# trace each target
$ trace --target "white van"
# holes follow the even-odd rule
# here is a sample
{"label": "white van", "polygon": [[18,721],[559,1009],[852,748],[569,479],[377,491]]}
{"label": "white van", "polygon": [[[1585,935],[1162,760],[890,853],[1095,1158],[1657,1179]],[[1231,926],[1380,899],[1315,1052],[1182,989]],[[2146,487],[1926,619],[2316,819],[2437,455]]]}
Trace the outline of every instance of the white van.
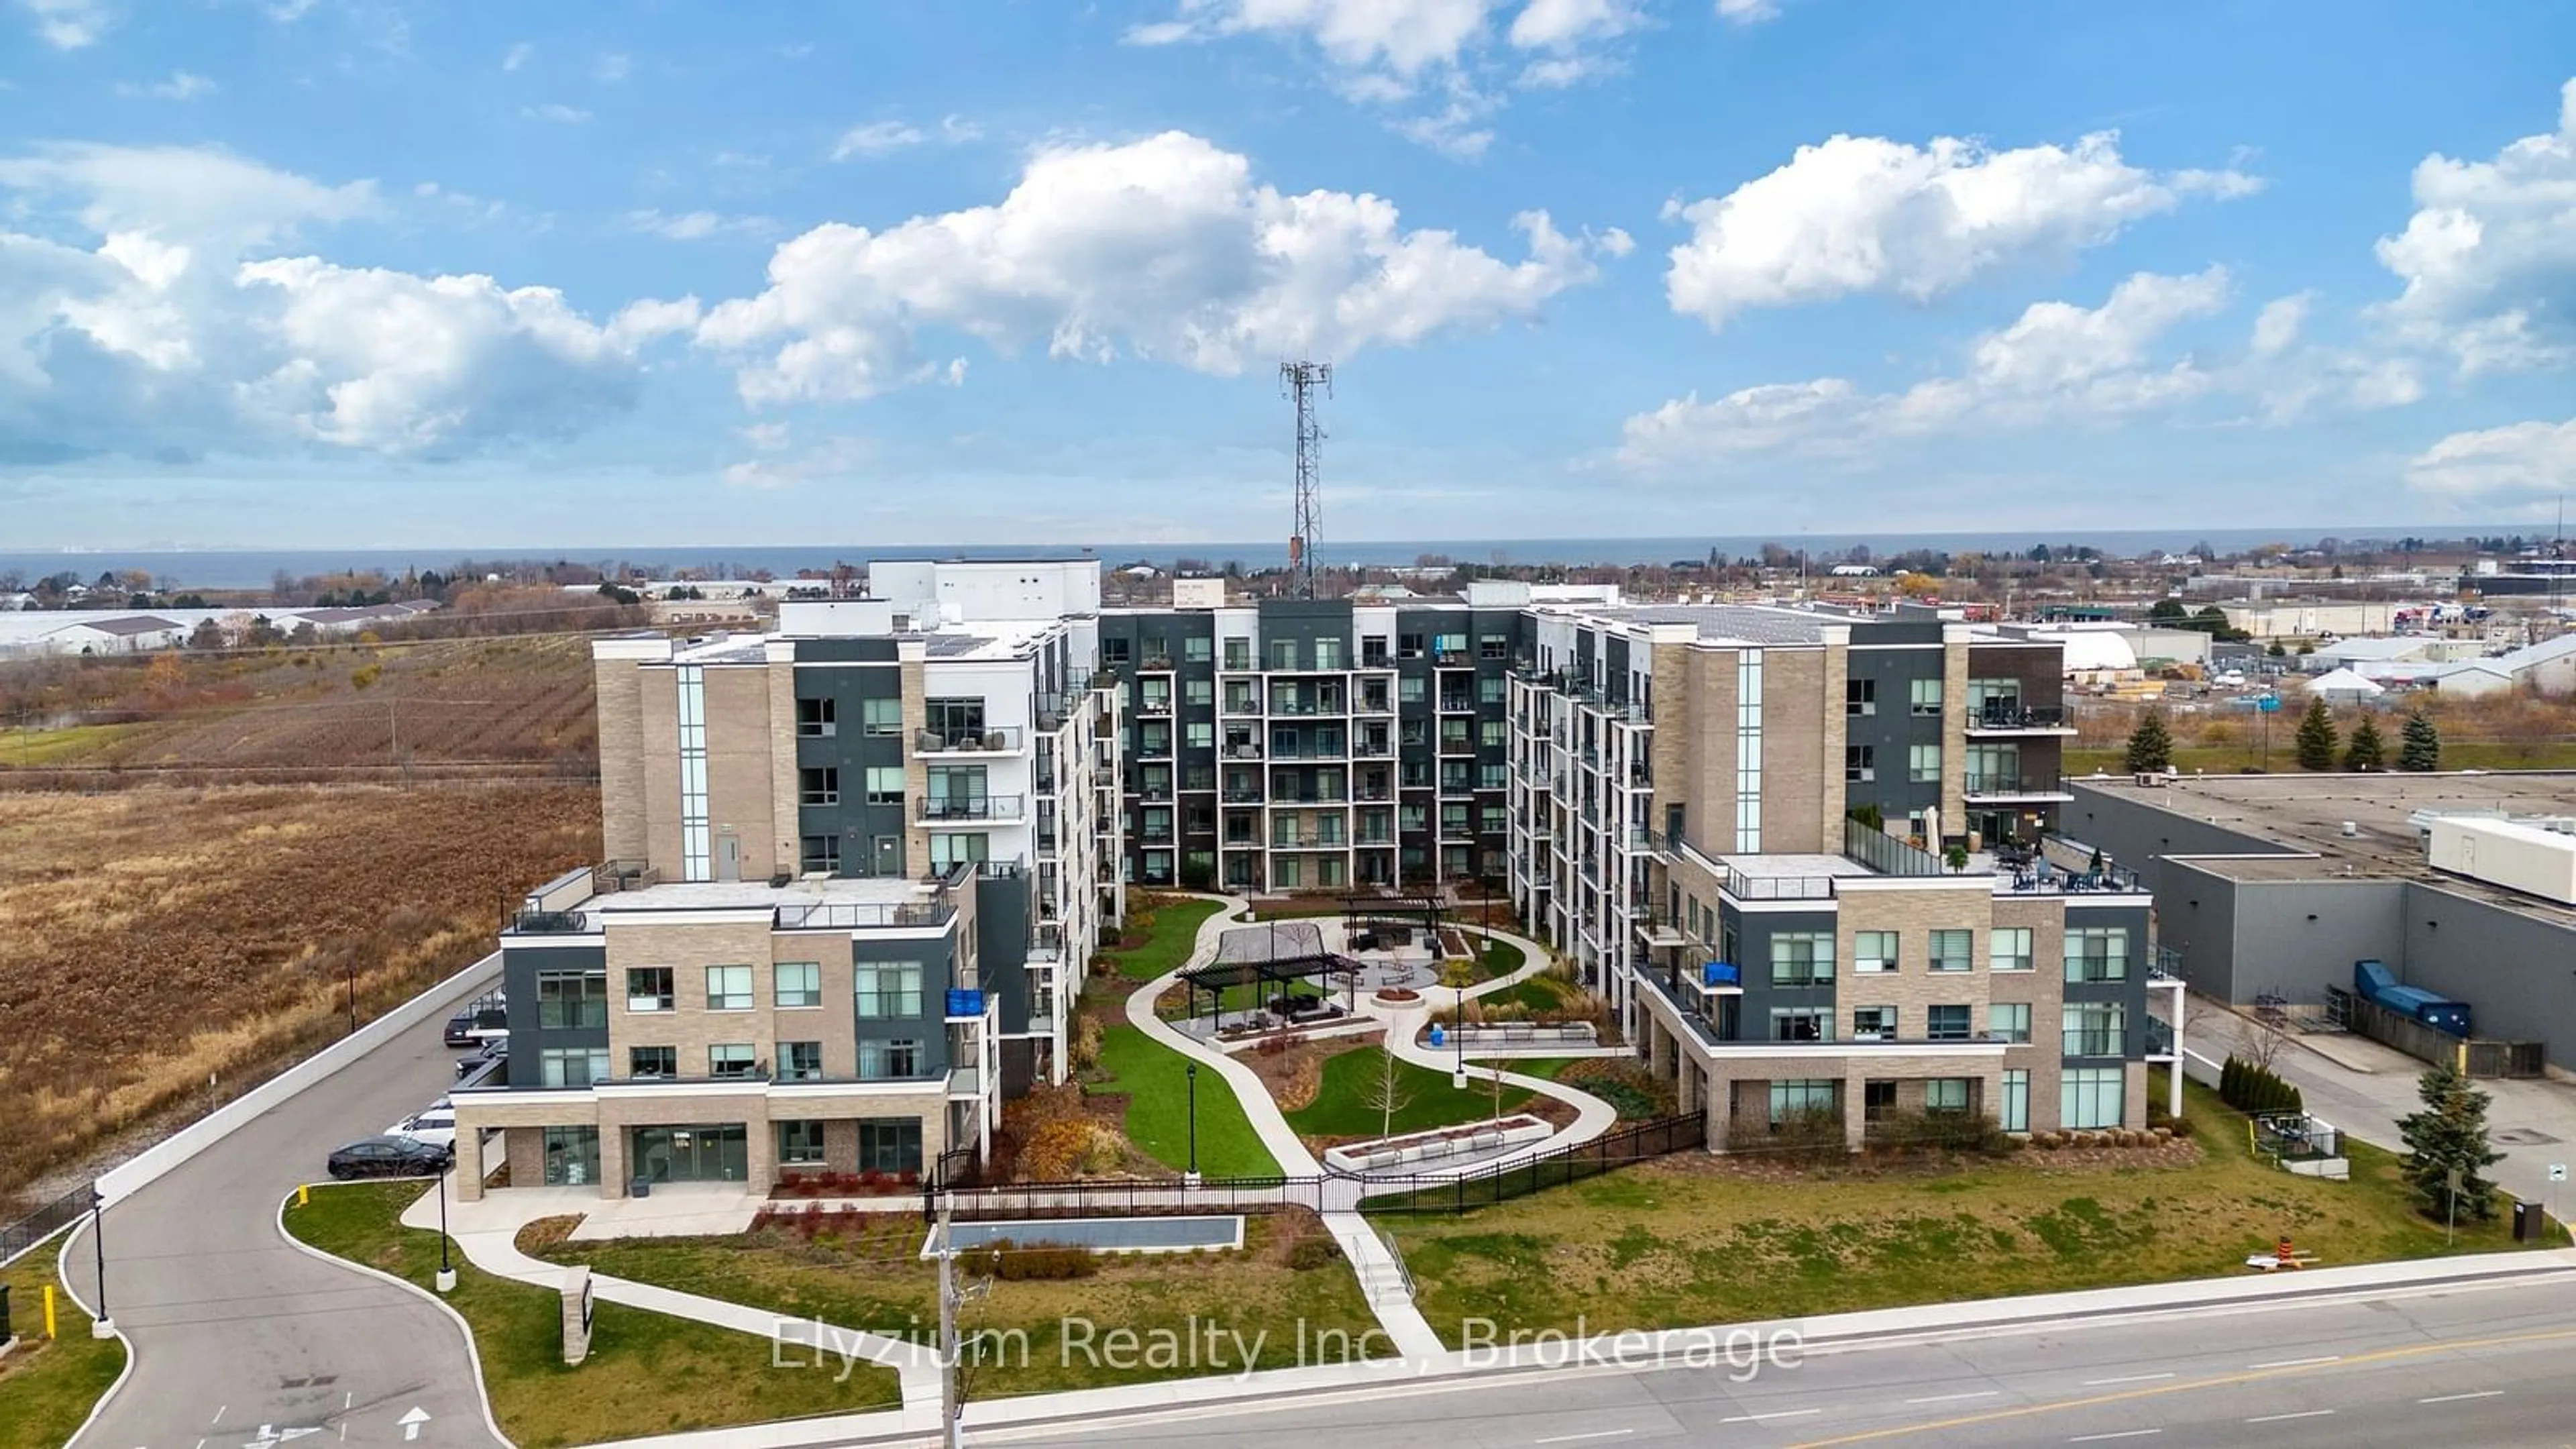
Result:
{"label": "white van", "polygon": [[453,1150],[456,1136],[455,1113],[449,1098],[442,1096],[428,1107],[388,1128],[387,1135],[404,1137]]}

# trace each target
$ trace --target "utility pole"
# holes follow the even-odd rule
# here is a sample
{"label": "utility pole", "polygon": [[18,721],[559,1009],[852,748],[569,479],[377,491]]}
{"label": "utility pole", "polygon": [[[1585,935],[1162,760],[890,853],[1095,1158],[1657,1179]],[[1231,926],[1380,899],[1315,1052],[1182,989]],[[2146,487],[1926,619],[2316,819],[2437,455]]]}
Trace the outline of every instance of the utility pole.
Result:
{"label": "utility pole", "polygon": [[1299,360],[1280,364],[1283,392],[1294,400],[1296,417],[1294,459],[1294,526],[1289,552],[1292,596],[1300,598],[1314,598],[1319,498],[1318,468],[1321,442],[1325,435],[1315,412],[1316,394],[1331,396],[1332,364]]}
{"label": "utility pole", "polygon": [[943,1395],[943,1418],[942,1441],[949,1449],[958,1449],[961,1444],[960,1405],[957,1381],[956,1304],[953,1275],[952,1199],[943,1192],[938,1205],[938,1286],[940,1321],[940,1361]]}

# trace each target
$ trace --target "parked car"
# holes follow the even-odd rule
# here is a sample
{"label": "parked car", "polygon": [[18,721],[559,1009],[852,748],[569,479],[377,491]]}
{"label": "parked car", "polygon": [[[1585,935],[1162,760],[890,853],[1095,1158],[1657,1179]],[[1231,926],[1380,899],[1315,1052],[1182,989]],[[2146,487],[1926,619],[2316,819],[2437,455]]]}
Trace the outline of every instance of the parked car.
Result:
{"label": "parked car", "polygon": [[443,1096],[428,1107],[388,1128],[387,1135],[404,1138],[445,1149],[452,1154],[456,1133],[454,1109],[449,1099]]}
{"label": "parked car", "polygon": [[370,1177],[431,1176],[444,1172],[453,1160],[452,1148],[401,1136],[384,1135],[362,1139],[331,1152],[327,1162],[328,1174],[336,1180]]}
{"label": "parked car", "polygon": [[508,1056],[508,1040],[503,1037],[488,1039],[482,1042],[479,1050],[458,1058],[456,1062],[456,1074],[460,1083],[506,1060]]}
{"label": "parked car", "polygon": [[444,1041],[449,1047],[461,1049],[477,1047],[488,1041],[507,1038],[506,1002],[496,993],[472,1003],[449,1018],[444,1031]]}

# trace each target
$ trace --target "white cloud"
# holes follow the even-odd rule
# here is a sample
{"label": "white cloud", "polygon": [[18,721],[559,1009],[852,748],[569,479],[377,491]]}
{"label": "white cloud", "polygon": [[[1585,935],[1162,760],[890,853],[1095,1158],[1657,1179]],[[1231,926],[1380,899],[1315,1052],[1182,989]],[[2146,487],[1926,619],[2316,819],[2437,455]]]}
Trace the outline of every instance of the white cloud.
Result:
{"label": "white cloud", "polygon": [[1540,211],[1513,218],[1527,240],[1527,259],[1508,263],[1441,230],[1401,228],[1394,204],[1376,196],[1320,190],[1291,196],[1254,181],[1246,158],[1175,131],[1125,145],[1058,146],[1035,154],[1017,185],[997,204],[913,219],[880,231],[832,222],[782,244],[771,260],[766,292],[714,306],[696,335],[703,346],[758,355],[741,369],[739,390],[750,403],[861,398],[932,377],[941,366],[920,356],[919,333],[934,328],[965,332],[1000,350],[1042,344],[1052,356],[1097,362],[1128,354],[1218,374],[1297,352],[1344,357],[1370,346],[1411,344],[1441,331],[1486,329],[1536,315],[1548,298],[1597,277],[1597,259],[1626,247],[1625,234],[1568,238]]}
{"label": "white cloud", "polygon": [[1798,150],[1791,162],[1720,197],[1667,207],[1667,216],[1688,220],[1693,235],[1671,250],[1666,292],[1674,310],[1719,328],[1740,310],[1822,301],[1856,293],[1889,293],[1924,301],[2005,266],[2055,260],[2111,240],[2141,218],[2173,209],[2185,191],[2241,195],[2258,183],[2201,172],[2188,184],[2129,165],[2119,154],[2116,134],[2100,132],[2065,148],[2046,144],[1999,152],[1947,136],[1920,147],[1883,138],[1841,135]]}
{"label": "white cloud", "polygon": [[1721,19],[1740,26],[1749,26],[1764,23],[1777,18],[1780,12],[1777,0],[1716,0],[1716,13]]}
{"label": "white cloud", "polygon": [[1131,27],[1122,36],[1123,43],[1143,47],[1156,47],[1177,44],[1201,38],[1199,28],[1186,19],[1139,24]]}
{"label": "white cloud", "polygon": [[2402,341],[2447,352],[2465,374],[2556,366],[2576,357],[2576,78],[2562,87],[2557,131],[2513,140],[2488,161],[2466,162],[2431,154],[2415,168],[2411,186],[2416,209],[2402,233],[2379,240],[2376,257],[2404,283],[2401,295],[2381,310]]}
{"label": "white cloud", "polygon": [[133,231],[185,237],[229,255],[278,240],[306,222],[344,222],[379,210],[375,186],[366,180],[331,188],[212,148],[114,146],[80,144],[51,146],[26,157],[0,157],[0,187],[24,192],[31,202],[49,199],[72,201],[77,219],[97,235]]}
{"label": "white cloud", "polygon": [[1628,33],[1643,24],[1643,14],[1631,0],[1530,0],[1508,29],[1510,43],[1524,49],[1563,49]]}
{"label": "white cloud", "polygon": [[2576,485],[2576,419],[2557,424],[2535,421],[2445,436],[2409,463],[2408,479],[2416,488],[2460,500],[2485,504],[2526,503],[2563,495]]}
{"label": "white cloud", "polygon": [[522,108],[522,116],[532,119],[538,119],[561,124],[575,125],[585,123],[592,119],[592,111],[560,103],[551,102]]}
{"label": "white cloud", "polygon": [[629,211],[626,220],[630,228],[677,241],[697,240],[726,233],[759,233],[775,230],[775,223],[768,217],[754,215],[732,216],[703,210],[674,214],[651,209]]}
{"label": "white cloud", "polygon": [[598,57],[593,65],[592,74],[594,81],[603,84],[616,84],[628,78],[632,71],[632,58],[622,53],[607,53]]}
{"label": "white cloud", "polygon": [[964,116],[952,114],[943,118],[940,124],[942,139],[950,144],[969,144],[982,138],[983,130],[980,124]]}
{"label": "white cloud", "polygon": [[2310,293],[2301,293],[2276,299],[2266,304],[2257,318],[2252,341],[2253,354],[2259,357],[2274,357],[2287,350],[2296,340],[2304,326],[2313,299]]}
{"label": "white cloud", "polygon": [[104,0],[22,0],[23,5],[33,15],[38,33],[46,43],[63,50],[79,49],[98,42],[115,18]]}
{"label": "white cloud", "polygon": [[166,80],[141,84],[126,82],[118,84],[115,88],[117,94],[123,97],[186,101],[214,93],[218,87],[211,79],[185,71],[174,71]]}
{"label": "white cloud", "polygon": [[1968,349],[1968,366],[1957,375],[1926,380],[1898,393],[1871,393],[1840,377],[1752,387],[1703,402],[1696,393],[1627,419],[1617,460],[1638,472],[1671,473],[1734,456],[1780,451],[1855,457],[1893,439],[1968,431],[2025,428],[2053,422],[2097,422],[2167,408],[2210,393],[2221,379],[2190,359],[2160,364],[2149,357],[2155,345],[2183,323],[2214,315],[2227,305],[2231,281],[2222,267],[2191,275],[2135,274],[2118,285],[2101,307],[2088,309],[2057,301],[2034,304],[2009,326],[1980,337]]}
{"label": "white cloud", "polygon": [[501,62],[501,69],[506,72],[516,72],[523,68],[534,55],[534,46],[525,41],[515,43],[509,47]]}
{"label": "white cloud", "polygon": [[290,24],[299,20],[314,8],[319,0],[269,0],[263,7],[271,21],[281,24]]}
{"label": "white cloud", "polygon": [[927,138],[919,129],[903,122],[888,120],[852,127],[839,137],[831,153],[831,159],[836,162],[857,158],[870,159],[887,155],[923,143]]}
{"label": "white cloud", "polygon": [[847,476],[871,460],[875,450],[864,438],[834,437],[795,456],[779,456],[786,445],[784,425],[780,425],[773,442],[757,428],[746,430],[746,437],[766,455],[730,464],[721,475],[728,485],[752,489],[777,489],[820,480]]}

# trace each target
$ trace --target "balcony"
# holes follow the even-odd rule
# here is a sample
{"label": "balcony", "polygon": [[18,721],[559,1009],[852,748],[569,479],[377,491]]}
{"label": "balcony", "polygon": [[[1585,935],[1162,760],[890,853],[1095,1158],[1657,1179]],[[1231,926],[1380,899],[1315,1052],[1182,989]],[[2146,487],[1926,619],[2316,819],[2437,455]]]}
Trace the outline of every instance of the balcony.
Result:
{"label": "balcony", "polygon": [[1354,790],[1352,797],[1356,801],[1383,803],[1390,802],[1393,798],[1393,790],[1382,784],[1377,785],[1363,785]]}
{"label": "balcony", "polygon": [[1258,837],[1250,834],[1228,835],[1221,842],[1224,849],[1259,849],[1261,844]]}
{"label": "balcony", "polygon": [[916,733],[915,752],[921,754],[943,754],[1017,755],[1023,751],[1026,736],[1018,726],[976,729],[923,730]]}
{"label": "balcony", "polygon": [[[1699,1046],[1714,1055],[1732,1056],[1878,1054],[1982,1057],[1999,1055],[2011,1042],[1980,1029],[1938,1036],[1881,1032],[1838,1037],[1831,1035],[1835,1022],[1821,1014],[1798,1025],[1814,1028],[1816,1035],[1787,1038],[1723,1034],[1720,1023],[1707,1014],[1706,1002],[1741,993],[1741,984],[1733,980],[1705,981],[1686,971],[1631,967],[1632,978],[1644,983],[1690,1031]],[[1775,1024],[1767,1019],[1759,1025],[1769,1029]]]}
{"label": "balcony", "polygon": [[1475,661],[1470,651],[1463,648],[1434,648],[1428,652],[1436,668],[1473,668]]}
{"label": "balcony", "polygon": [[1265,755],[1265,745],[1259,741],[1232,741],[1225,744],[1220,751],[1222,757],[1237,760],[1262,760]]}
{"label": "balcony", "polygon": [[916,820],[926,824],[943,825],[986,823],[1016,823],[1024,814],[1024,797],[1016,794],[994,794],[990,795],[938,798],[924,797],[917,802]]}
{"label": "balcony", "polygon": [[1268,712],[1272,717],[1339,716],[1350,713],[1342,698],[1337,696],[1328,698],[1300,697],[1282,700],[1274,696]]}
{"label": "balcony", "polygon": [[1229,717],[1257,716],[1263,713],[1263,703],[1258,693],[1240,694],[1229,692],[1222,702],[1220,713]]}
{"label": "balcony", "polygon": [[1964,796],[1970,803],[2070,803],[2074,798],[2064,787],[2064,780],[2054,775],[1971,774],[1965,778]]}
{"label": "balcony", "polygon": [[1972,715],[1965,721],[1965,732],[1970,736],[2027,736],[2038,735],[2071,736],[2076,733],[2069,712],[2062,707],[2024,707],[2016,701],[1988,700],[1978,713]]}
{"label": "balcony", "polygon": [[1264,790],[1259,784],[1228,784],[1222,788],[1221,799],[1228,804],[1260,804],[1264,798]]}
{"label": "balcony", "polygon": [[1351,748],[1352,756],[1363,758],[1381,758],[1392,757],[1393,747],[1390,741],[1382,738],[1374,739],[1363,738],[1355,742]]}
{"label": "balcony", "polygon": [[1726,872],[1723,887],[1726,893],[1740,901],[1757,900],[1830,900],[1835,896],[1834,876],[1751,876],[1730,867]]}
{"label": "balcony", "polygon": [[1391,697],[1382,692],[1373,695],[1364,691],[1354,709],[1355,713],[1367,715],[1386,715],[1394,713],[1394,706]]}
{"label": "balcony", "polygon": [[1277,805],[1336,805],[1346,803],[1348,797],[1344,791],[1327,788],[1310,789],[1273,789],[1270,802]]}
{"label": "balcony", "polygon": [[1328,837],[1320,834],[1294,833],[1273,833],[1270,843],[1273,850],[1340,850],[1348,843],[1339,836]]}
{"label": "balcony", "polygon": [[1173,799],[1174,793],[1172,784],[1167,780],[1143,784],[1136,790],[1137,799],[1149,802],[1168,802]]}
{"label": "balcony", "polygon": [[1149,653],[1142,658],[1138,667],[1142,672],[1172,672],[1174,668],[1174,661],[1168,653]]}
{"label": "balcony", "polygon": [[1173,743],[1169,735],[1158,738],[1149,735],[1141,738],[1136,748],[1136,757],[1141,760],[1160,759],[1170,759],[1173,753]]}
{"label": "balcony", "polygon": [[588,915],[579,911],[556,911],[522,910],[512,914],[505,922],[504,931],[511,934],[585,934],[592,928]]}
{"label": "balcony", "polygon": [[893,903],[809,902],[783,904],[775,908],[773,924],[776,930],[809,930],[913,929],[942,927],[955,917],[956,906],[944,900]]}
{"label": "balcony", "polygon": [[1443,694],[1439,700],[1439,712],[1446,714],[1471,714],[1476,710],[1476,704],[1472,697],[1461,694]]}
{"label": "balcony", "polygon": [[1173,703],[1169,694],[1154,698],[1140,698],[1135,707],[1136,713],[1141,717],[1164,717],[1171,714]]}

